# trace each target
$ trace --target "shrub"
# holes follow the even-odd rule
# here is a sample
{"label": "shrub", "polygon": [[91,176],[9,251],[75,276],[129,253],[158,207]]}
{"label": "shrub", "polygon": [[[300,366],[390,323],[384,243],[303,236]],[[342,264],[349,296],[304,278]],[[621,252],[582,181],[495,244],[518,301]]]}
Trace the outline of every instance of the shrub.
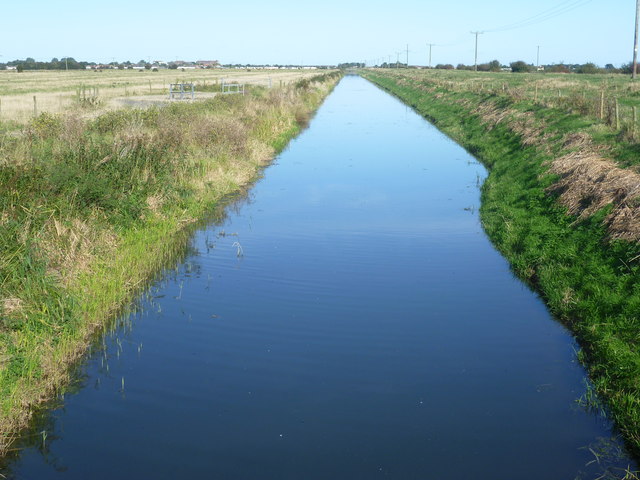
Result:
{"label": "shrub", "polygon": [[532,66],[523,61],[516,61],[510,63],[510,66],[512,70],[512,72],[517,73],[527,73],[532,71]]}
{"label": "shrub", "polygon": [[600,69],[593,63],[589,62],[576,68],[576,72],[582,74],[592,74],[599,73]]}

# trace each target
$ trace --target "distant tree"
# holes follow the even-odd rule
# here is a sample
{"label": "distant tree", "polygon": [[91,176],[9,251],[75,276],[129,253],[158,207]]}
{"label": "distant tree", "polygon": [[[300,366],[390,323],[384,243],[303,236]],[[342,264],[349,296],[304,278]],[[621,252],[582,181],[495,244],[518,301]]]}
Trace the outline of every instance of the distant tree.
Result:
{"label": "distant tree", "polygon": [[593,63],[589,62],[578,66],[575,71],[578,73],[583,74],[592,74],[599,73],[600,69]]}
{"label": "distant tree", "polygon": [[338,68],[342,69],[349,68],[364,68],[365,66],[365,64],[364,63],[354,62],[350,62],[348,63],[342,63],[338,65]]}
{"label": "distant tree", "polygon": [[494,60],[490,62],[489,63],[489,70],[492,72],[500,72],[501,70],[501,64],[498,60]]}
{"label": "distant tree", "polygon": [[550,65],[545,67],[545,71],[552,73],[570,73],[571,70],[570,70],[568,66],[562,63],[558,64]]}
{"label": "distant tree", "polygon": [[23,64],[18,64],[16,67],[16,68],[17,73],[21,73],[24,71],[24,67]]}
{"label": "distant tree", "polygon": [[170,63],[168,67],[170,69],[174,70],[178,69],[178,65],[174,63]]}
{"label": "distant tree", "polygon": [[510,63],[510,66],[512,70],[512,72],[519,73],[527,73],[532,71],[532,66],[523,61],[516,61]]}
{"label": "distant tree", "polygon": [[621,65],[620,72],[626,74],[631,74],[633,69],[633,65],[632,62],[630,62],[626,64]]}
{"label": "distant tree", "polygon": [[455,67],[451,64],[437,64],[435,68],[438,69],[449,70],[453,70],[454,68]]}
{"label": "distant tree", "polygon": [[488,63],[479,64],[477,67],[478,72],[479,71],[488,72],[497,72],[501,71],[501,65],[499,61],[498,60],[494,60]]}

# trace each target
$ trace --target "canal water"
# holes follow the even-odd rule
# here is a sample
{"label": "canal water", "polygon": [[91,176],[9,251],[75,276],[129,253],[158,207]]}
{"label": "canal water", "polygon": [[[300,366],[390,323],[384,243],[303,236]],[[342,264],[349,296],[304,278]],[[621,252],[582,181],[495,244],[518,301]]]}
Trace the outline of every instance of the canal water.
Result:
{"label": "canal water", "polygon": [[378,479],[558,479],[595,478],[631,464],[607,420],[577,400],[586,392],[585,372],[576,360],[574,339],[549,314],[539,298],[518,281],[484,234],[478,217],[479,187],[487,172],[472,156],[394,98],[359,77],[345,77],[326,101],[308,127],[276,160],[246,198],[229,207],[226,218],[197,232],[185,260],[159,280],[81,367],[77,386],[39,424],[28,447],[1,472],[10,479]]}

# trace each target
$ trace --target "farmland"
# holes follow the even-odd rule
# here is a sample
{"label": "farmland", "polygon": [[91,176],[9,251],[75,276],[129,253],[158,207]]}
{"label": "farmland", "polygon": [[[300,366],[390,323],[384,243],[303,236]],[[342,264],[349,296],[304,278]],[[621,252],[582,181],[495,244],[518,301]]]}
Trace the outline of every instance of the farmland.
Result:
{"label": "farmland", "polygon": [[169,83],[195,83],[198,98],[211,97],[223,80],[229,83],[233,82],[266,87],[285,85],[303,78],[308,78],[318,74],[318,70],[253,70],[219,69],[175,70],[163,69],[158,71],[146,70],[113,70],[100,71],[84,70],[56,71],[25,71],[21,73],[14,71],[0,70],[0,120],[23,124],[41,112],[58,113],[73,110],[79,110],[87,114],[94,114],[100,111],[116,109],[128,105],[142,105],[168,102]]}

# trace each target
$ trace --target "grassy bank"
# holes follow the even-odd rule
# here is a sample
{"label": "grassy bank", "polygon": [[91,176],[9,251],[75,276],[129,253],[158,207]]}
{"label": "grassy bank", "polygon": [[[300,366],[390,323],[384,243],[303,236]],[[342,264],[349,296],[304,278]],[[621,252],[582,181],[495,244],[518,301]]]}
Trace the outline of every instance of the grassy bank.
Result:
{"label": "grassy bank", "polygon": [[[540,292],[552,312],[574,332],[582,347],[581,355],[588,369],[595,388],[607,404],[608,410],[636,456],[640,454],[640,252],[640,164],[639,147],[635,139],[635,126],[600,114],[601,95],[582,94],[592,88],[602,90],[602,79],[572,76],[545,77],[533,75],[487,74],[369,70],[363,76],[397,96],[470,151],[489,168],[490,173],[482,189],[481,219],[487,233],[496,246],[509,260],[515,273]],[[637,86],[629,84],[628,79],[611,77],[617,83],[617,102],[633,107],[637,101]],[[566,82],[565,97],[556,95],[551,99],[540,95],[534,83],[543,82]],[[587,108],[587,99],[594,97],[597,109]]]}
{"label": "grassy bank", "polygon": [[113,317],[177,252],[182,251],[195,222],[208,214],[219,203],[257,178],[263,166],[301,129],[341,76],[336,73],[302,80],[282,88],[251,88],[246,96],[224,94],[205,101],[140,110],[124,109],[108,112],[91,119],[78,115],[39,114],[24,128],[0,122],[0,320],[0,454],[7,452],[17,431],[27,423],[34,408],[67,383],[69,366],[84,352],[92,336],[104,328]]}

